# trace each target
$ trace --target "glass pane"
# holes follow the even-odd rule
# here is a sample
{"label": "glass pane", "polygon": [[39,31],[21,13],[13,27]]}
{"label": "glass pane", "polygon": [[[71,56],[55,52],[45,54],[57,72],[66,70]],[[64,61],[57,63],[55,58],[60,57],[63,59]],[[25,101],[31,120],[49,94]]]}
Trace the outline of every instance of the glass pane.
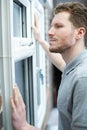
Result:
{"label": "glass pane", "polygon": [[39,0],[43,6],[45,4],[46,0]]}
{"label": "glass pane", "polygon": [[31,69],[28,69],[28,58],[21,60],[16,62],[15,65],[15,80],[19,88],[23,98],[24,102],[26,106],[26,112],[27,120],[30,124],[30,108],[29,101],[30,103],[29,90],[30,89],[29,86],[30,80],[29,79],[29,75],[30,71],[29,70]]}
{"label": "glass pane", "polygon": [[14,3],[13,6],[13,32],[15,37],[21,37],[22,35],[22,10],[21,6],[17,5],[19,4]]}
{"label": "glass pane", "polygon": [[16,82],[20,90],[23,97],[23,99],[25,99],[24,92],[25,81],[25,77],[24,64],[24,60],[22,60],[15,63],[15,76]]}

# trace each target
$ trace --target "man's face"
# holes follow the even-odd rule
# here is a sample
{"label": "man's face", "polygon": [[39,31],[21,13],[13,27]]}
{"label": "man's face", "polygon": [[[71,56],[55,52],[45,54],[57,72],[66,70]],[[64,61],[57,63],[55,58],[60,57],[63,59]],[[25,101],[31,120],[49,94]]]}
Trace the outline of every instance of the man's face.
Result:
{"label": "man's face", "polygon": [[75,43],[76,42],[75,38],[76,34],[76,30],[72,23],[70,22],[69,18],[70,14],[67,12],[61,12],[57,14],[56,14],[53,19],[52,21],[50,30],[48,32],[50,46],[49,48],[50,52],[55,52],[59,53],[58,52],[62,54],[63,53],[68,49],[72,47]]}

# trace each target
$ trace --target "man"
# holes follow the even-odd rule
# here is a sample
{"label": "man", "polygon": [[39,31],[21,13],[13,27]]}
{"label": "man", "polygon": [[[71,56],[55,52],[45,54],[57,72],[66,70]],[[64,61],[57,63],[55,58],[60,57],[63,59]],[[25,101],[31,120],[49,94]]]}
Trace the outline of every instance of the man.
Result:
{"label": "man", "polygon": [[[57,64],[56,65],[58,68],[59,66],[58,62],[57,62],[55,62],[54,56],[55,55],[56,59],[58,61],[58,55],[57,53],[59,53],[63,56],[60,58],[61,62],[63,57],[64,60],[66,64],[66,67],[63,61],[62,61],[63,65],[61,69],[62,70],[64,69],[62,76],[62,78],[58,93],[58,105],[59,117],[59,121],[58,126],[59,124],[59,129],[57,130],[87,130],[87,52],[86,47],[87,39],[87,8],[83,5],[77,2],[71,2],[67,3],[59,4],[56,8],[54,17],[52,21],[50,30],[48,32],[50,46],[49,44],[49,52],[48,49],[46,51],[46,42],[40,38],[36,30],[34,28],[36,40],[38,40],[47,53],[51,58],[53,62]],[[14,98],[11,98],[12,115],[14,130],[36,130],[38,129],[30,125],[26,122],[25,106],[23,102],[22,98],[16,86],[14,89]],[[55,53],[54,55],[51,54]]]}

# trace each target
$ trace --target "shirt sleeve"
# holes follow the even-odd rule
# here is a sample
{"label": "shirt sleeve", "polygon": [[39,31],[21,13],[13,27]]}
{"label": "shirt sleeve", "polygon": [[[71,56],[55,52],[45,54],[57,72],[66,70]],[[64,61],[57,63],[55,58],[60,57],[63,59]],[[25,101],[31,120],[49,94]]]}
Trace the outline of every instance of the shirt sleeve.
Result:
{"label": "shirt sleeve", "polygon": [[87,130],[87,77],[82,77],[77,80],[79,81],[76,81],[75,85],[74,88],[75,86],[73,97],[73,102],[72,117],[71,130]]}

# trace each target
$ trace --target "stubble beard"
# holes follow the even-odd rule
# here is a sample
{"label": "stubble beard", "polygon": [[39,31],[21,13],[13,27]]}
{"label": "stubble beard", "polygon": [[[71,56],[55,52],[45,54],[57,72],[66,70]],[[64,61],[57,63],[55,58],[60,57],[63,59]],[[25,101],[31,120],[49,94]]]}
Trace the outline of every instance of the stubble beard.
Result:
{"label": "stubble beard", "polygon": [[60,47],[56,48],[49,47],[49,51],[53,53],[58,53],[62,54],[63,53],[65,49]]}

